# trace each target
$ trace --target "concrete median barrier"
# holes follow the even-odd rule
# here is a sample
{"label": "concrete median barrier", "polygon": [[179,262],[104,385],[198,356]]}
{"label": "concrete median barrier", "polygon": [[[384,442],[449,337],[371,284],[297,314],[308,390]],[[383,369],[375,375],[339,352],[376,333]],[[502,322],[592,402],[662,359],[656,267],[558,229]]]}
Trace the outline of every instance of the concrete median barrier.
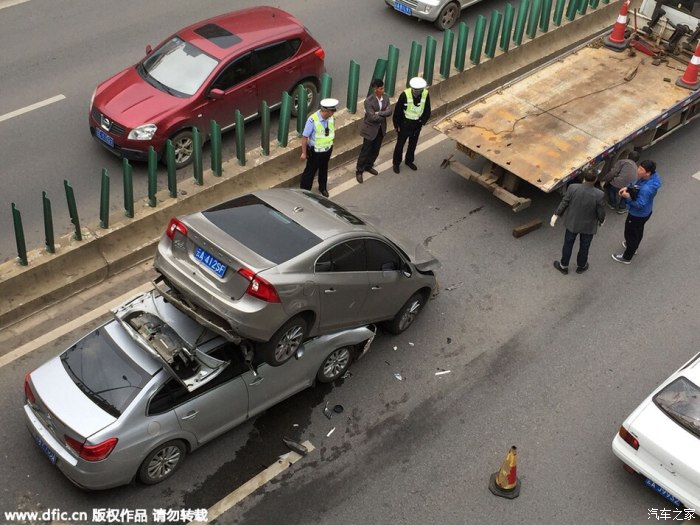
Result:
{"label": "concrete median barrier", "polygon": [[[210,172],[205,174],[205,186],[197,186],[191,180],[178,184],[178,198],[170,198],[166,189],[157,194],[158,206],[150,208],[145,199],[135,204],[135,219],[126,219],[120,214],[109,217],[111,228],[102,230],[97,226],[82,229],[84,240],[75,242],[69,235],[57,239],[55,255],[39,249],[28,252],[29,266],[21,266],[13,260],[0,263],[0,329],[152,257],[157,243],[171,217],[196,211],[243,193],[265,188],[298,186],[299,178],[304,166],[300,158],[300,140],[294,137],[287,148],[271,145],[270,156],[263,156],[258,148],[247,153],[247,165],[241,168],[235,159],[223,163],[223,177],[213,177]],[[445,80],[436,82],[429,88],[434,118],[439,118],[560,53],[611,27],[622,2],[618,1],[606,5],[558,28],[500,54]],[[362,115],[341,110],[336,113],[336,138],[331,169],[356,158],[362,142],[359,133]],[[395,131],[388,129],[386,142],[395,139]]]}

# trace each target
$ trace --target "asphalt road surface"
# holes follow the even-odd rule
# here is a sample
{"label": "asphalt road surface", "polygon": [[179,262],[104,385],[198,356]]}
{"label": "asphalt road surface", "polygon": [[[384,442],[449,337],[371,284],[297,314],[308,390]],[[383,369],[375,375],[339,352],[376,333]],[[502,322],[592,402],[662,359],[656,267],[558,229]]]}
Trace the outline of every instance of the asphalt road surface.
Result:
{"label": "asphalt road surface", "polygon": [[[382,150],[380,175],[356,186],[351,169],[331,183],[331,196],[348,207],[356,207],[425,244],[444,264],[439,274],[441,291],[407,332],[397,337],[378,336],[371,352],[351,369],[352,376],[334,385],[309,389],[193,453],[174,477],[154,487],[129,486],[105,492],[86,493],[72,486],[45,458],[24,429],[21,410],[23,376],[89,329],[85,325],[0,368],[1,442],[0,511],[58,509],[69,512],[114,509],[207,509],[287,452],[280,440],[284,434],[312,442],[315,450],[215,520],[221,524],[484,524],[531,524],[648,523],[653,511],[671,506],[622,469],[609,446],[622,421],[653,388],[699,350],[698,301],[700,190],[696,159],[698,127],[687,127],[641,156],[656,159],[663,182],[638,255],[629,267],[614,262],[609,255],[620,250],[624,217],[611,215],[592,243],[589,272],[563,276],[551,266],[560,253],[564,228],[546,224],[560,197],[533,193],[533,206],[517,215],[478,186],[437,167],[454,149],[449,140],[438,141],[417,156],[418,171],[390,172],[391,144]],[[512,444],[518,447],[518,476],[522,485],[520,497],[512,501],[493,496],[486,486]],[[36,329],[36,336],[94,307],[87,301],[76,307],[72,301],[47,313],[55,320]],[[545,226],[517,240],[511,234],[512,228],[537,217]],[[329,421],[321,412],[326,403],[344,405],[344,412]],[[131,288],[148,280],[148,270],[121,284]],[[114,293],[93,289],[92,296],[105,303]],[[427,145],[434,135],[428,132],[420,140]],[[18,330],[4,334],[14,341]]]}
{"label": "asphalt road surface", "polygon": [[[142,59],[147,44],[155,45],[180,28],[208,17],[234,9],[258,5],[254,0],[190,2],[121,0],[117,3],[104,0],[29,0],[18,3],[14,0],[0,0],[0,185],[0,261],[17,257],[11,210],[11,202],[21,211],[28,250],[43,247],[42,190],[51,198],[55,237],[72,231],[65,200],[64,179],[74,187],[81,224],[98,225],[101,170],[106,167],[111,178],[111,208],[114,213],[122,209],[122,169],[120,160],[95,143],[88,130],[88,105],[96,84]],[[298,17],[326,50],[326,67],[333,80],[334,95],[345,101],[350,59],[361,65],[361,86],[367,86],[377,58],[386,57],[389,43],[400,49],[400,69],[405,74],[412,40],[425,44],[428,33],[442,42],[441,33],[430,24],[407,17],[386,6],[382,0],[355,0],[343,2],[281,0],[275,4]],[[489,0],[469,9],[461,19],[471,25],[478,14],[488,15],[505,3],[501,0]],[[135,163],[134,168],[134,195],[137,200],[147,196],[145,163]],[[248,149],[259,143],[259,125],[246,124]],[[234,158],[234,135],[224,135],[224,158]],[[158,185],[161,189],[167,186],[165,170],[160,168]],[[177,172],[181,180],[193,176],[190,168]]]}

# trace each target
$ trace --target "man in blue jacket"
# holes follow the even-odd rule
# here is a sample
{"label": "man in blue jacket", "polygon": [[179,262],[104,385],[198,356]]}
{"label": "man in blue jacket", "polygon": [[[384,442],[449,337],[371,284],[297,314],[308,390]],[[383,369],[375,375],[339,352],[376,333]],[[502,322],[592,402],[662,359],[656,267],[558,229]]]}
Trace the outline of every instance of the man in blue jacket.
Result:
{"label": "man in blue jacket", "polygon": [[625,264],[630,264],[633,257],[643,237],[645,224],[652,214],[653,200],[662,183],[660,178],[656,172],[656,165],[654,161],[644,160],[639,163],[637,170],[637,181],[635,185],[622,188],[619,193],[620,197],[624,199],[629,211],[625,225],[623,246],[625,249],[624,253],[612,254],[612,258],[616,261]]}

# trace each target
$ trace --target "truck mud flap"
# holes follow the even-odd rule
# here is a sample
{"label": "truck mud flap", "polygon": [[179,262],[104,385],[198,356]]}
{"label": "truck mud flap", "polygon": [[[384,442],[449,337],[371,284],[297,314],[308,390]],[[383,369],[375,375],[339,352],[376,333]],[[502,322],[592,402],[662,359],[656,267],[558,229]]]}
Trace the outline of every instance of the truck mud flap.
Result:
{"label": "truck mud flap", "polygon": [[457,161],[452,161],[450,164],[450,169],[457,174],[470,181],[476,182],[491,192],[496,197],[509,205],[514,212],[519,212],[531,205],[531,199],[519,197],[509,191],[498,184],[498,178],[491,174],[480,174]]}

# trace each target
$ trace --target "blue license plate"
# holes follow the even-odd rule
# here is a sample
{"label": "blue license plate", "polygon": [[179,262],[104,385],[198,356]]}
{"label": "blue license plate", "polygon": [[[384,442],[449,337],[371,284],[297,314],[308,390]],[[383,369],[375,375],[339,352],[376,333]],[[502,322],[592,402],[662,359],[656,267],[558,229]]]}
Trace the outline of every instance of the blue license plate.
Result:
{"label": "blue license plate", "polygon": [[111,147],[114,147],[114,142],[113,138],[99,128],[95,128],[95,133],[96,137]]}
{"label": "blue license plate", "polygon": [[37,444],[41,449],[45,453],[49,459],[51,463],[55,465],[57,460],[56,455],[41,439],[38,435],[34,435],[34,438]]}
{"label": "blue license plate", "polygon": [[409,16],[413,14],[411,8],[397,1],[394,1],[394,9]]}
{"label": "blue license plate", "polygon": [[677,507],[684,507],[681,501],[663,488],[650,479],[646,478],[644,482],[646,486],[652,489],[673,504]]}
{"label": "blue license plate", "polygon": [[200,247],[197,247],[194,254],[195,258],[200,262],[207,268],[214,273],[220,278],[222,278],[227,269],[227,266],[219,261],[214,257]]}

